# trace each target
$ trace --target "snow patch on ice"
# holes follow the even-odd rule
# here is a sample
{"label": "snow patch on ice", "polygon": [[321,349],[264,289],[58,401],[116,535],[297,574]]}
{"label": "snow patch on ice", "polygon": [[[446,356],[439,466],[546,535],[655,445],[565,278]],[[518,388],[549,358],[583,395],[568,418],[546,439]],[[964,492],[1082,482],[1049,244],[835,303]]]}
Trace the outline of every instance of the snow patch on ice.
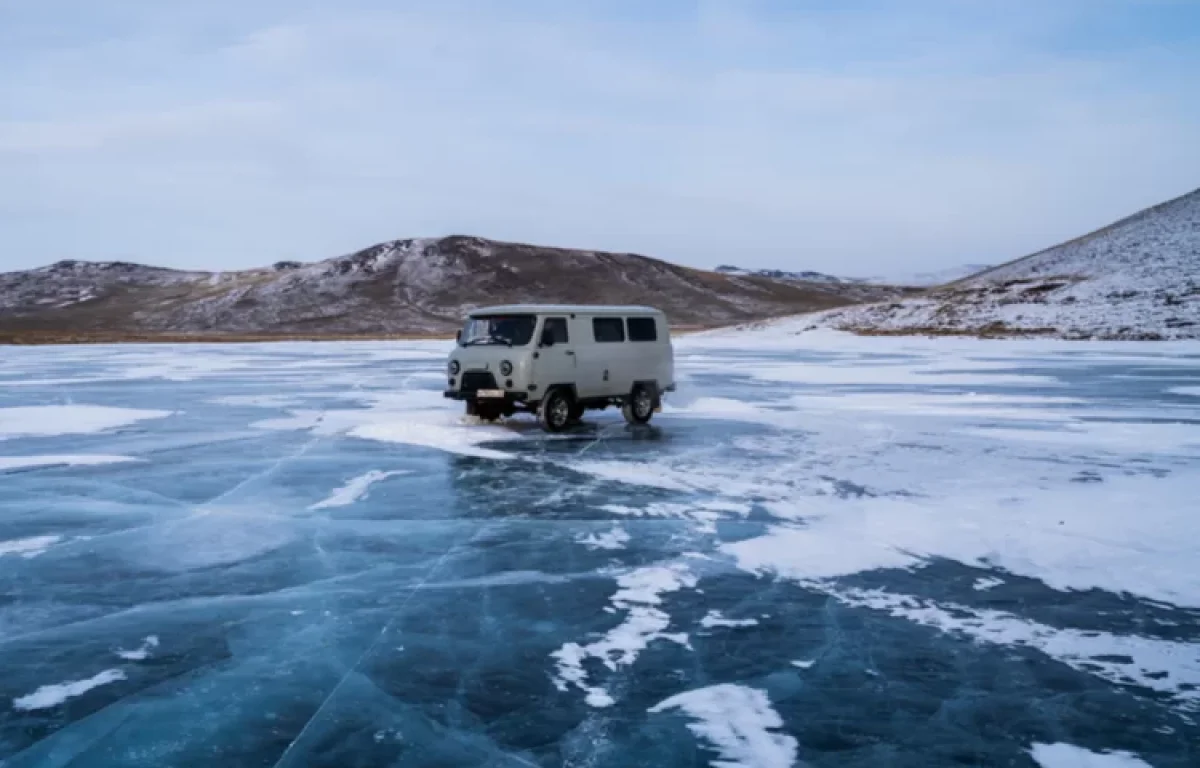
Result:
{"label": "snow patch on ice", "polygon": [[879,611],[948,633],[963,635],[979,641],[1005,646],[1033,648],[1077,670],[1120,685],[1133,685],[1168,694],[1186,709],[1200,710],[1200,648],[1192,644],[1090,631],[1050,627],[999,611],[974,609],[958,604],[938,604],[928,600],[876,590],[831,588],[825,591],[845,604]]}
{"label": "snow patch on ice", "polygon": [[575,540],[591,549],[622,550],[630,540],[630,536],[622,527],[618,526],[608,531],[599,533],[592,533]]}
{"label": "snow patch on ice", "polygon": [[1184,386],[1182,387],[1174,387],[1167,390],[1169,393],[1174,394],[1200,397],[1200,386]]}
{"label": "snow patch on ice", "polygon": [[63,536],[55,535],[44,535],[4,541],[0,541],[0,557],[7,555],[19,555],[27,559],[35,557],[43,553],[52,546],[62,540]]}
{"label": "snow patch on ice", "polygon": [[796,660],[791,662],[791,665],[800,669],[808,669],[812,667],[817,662],[814,660]]}
{"label": "snow patch on ice", "polygon": [[648,709],[649,713],[659,713],[676,708],[697,721],[686,726],[697,736],[709,742],[723,759],[712,764],[725,768],[790,768],[797,765],[798,742],[795,738],[784,733],[772,732],[784,727],[784,723],[765,692],[742,685],[722,684],[677,694]]}
{"label": "snow patch on ice", "polygon": [[981,577],[974,582],[973,589],[977,591],[985,591],[1001,585],[1005,583],[1002,579],[991,577]]}
{"label": "snow patch on ice", "polygon": [[430,448],[460,455],[492,459],[511,459],[513,454],[484,447],[489,442],[524,439],[520,433],[504,426],[471,421],[446,407],[435,407],[441,396],[434,392],[414,391],[399,393],[364,393],[356,397],[372,405],[363,409],[291,410],[287,416],[254,422],[251,426],[260,429],[309,431],[317,435],[332,435],[343,434],[363,439]]}
{"label": "snow patch on ice", "polygon": [[803,582],[843,577],[866,571],[887,568],[908,568],[920,563],[917,558],[901,550],[885,539],[873,536],[867,531],[861,531],[858,538],[842,539],[839,524],[825,526],[804,528],[775,525],[766,535],[723,545],[722,551],[732,556],[740,568],[756,574],[773,573],[781,577]]}
{"label": "snow patch on ice", "polygon": [[366,496],[371,486],[388,478],[394,476],[409,474],[406,470],[383,472],[385,471],[374,470],[353,478],[340,488],[336,489],[329,497],[310,506],[310,510],[316,510],[348,506]]}
{"label": "snow patch on ice", "polygon": [[631,517],[647,517],[680,519],[694,522],[696,532],[711,533],[716,531],[716,522],[729,516],[744,517],[751,511],[750,503],[711,499],[687,503],[657,502],[648,504],[643,507],[632,507],[624,505],[610,504],[601,506],[601,510],[615,514]]}
{"label": "snow patch on ice", "polygon": [[234,406],[239,406],[273,408],[281,408],[294,407],[297,403],[297,398],[281,395],[231,395],[210,400],[211,404]]}
{"label": "snow patch on ice", "polygon": [[97,687],[126,679],[125,673],[118,669],[107,669],[90,678],[83,680],[43,686],[32,693],[13,699],[13,708],[22,711],[29,711],[53,708],[72,698],[80,696]]}
{"label": "snow patch on ice", "polygon": [[349,435],[360,438],[430,448],[465,456],[501,460],[514,458],[513,454],[484,447],[485,443],[508,439],[516,439],[516,435],[498,427],[467,425],[456,418],[446,419],[444,413],[438,413],[439,419],[409,419],[363,425],[350,430]]}
{"label": "snow patch on ice", "polygon": [[1200,607],[1200,570],[1194,568],[1195,543],[1177,532],[1193,529],[1192,499],[1200,481],[1200,473],[1178,471],[1166,477],[1115,477],[1096,484],[1076,484],[1029,489],[1023,497],[1004,499],[996,496],[965,494],[931,501],[881,497],[856,500],[810,499],[788,504],[778,502],[765,505],[775,516],[803,520],[804,525],[782,524],[771,527],[765,535],[724,545],[721,550],[734,557],[740,568],[758,574],[770,572],[797,581],[821,581],[879,569],[916,567],[929,558],[944,557],[979,568],[996,569],[1037,579],[1058,590],[1100,588],[1115,593],[1130,593],[1181,606]]}
{"label": "snow patch on ice", "polygon": [[788,362],[757,365],[751,369],[749,375],[756,380],[779,383],[821,385],[887,385],[954,386],[1057,386],[1061,384],[1058,379],[1046,375],[986,373],[946,373],[934,363],[900,365],[822,364]]}
{"label": "snow patch on ice", "polygon": [[590,644],[567,643],[551,655],[556,661],[557,674],[554,682],[557,689],[564,692],[573,686],[584,692],[588,705],[599,708],[610,706],[616,702],[603,687],[592,685],[583,665],[588,658],[595,658],[612,672],[632,664],[643,650],[656,640],[666,640],[685,646],[689,645],[687,634],[664,632],[670,624],[670,616],[658,607],[662,602],[662,595],[695,586],[698,578],[683,564],[651,566],[634,570],[619,577],[616,582],[620,588],[611,598],[612,607],[627,612],[624,621]]}
{"label": "snow patch on ice", "polygon": [[1067,743],[1046,744],[1038,743],[1033,745],[1030,751],[1032,758],[1043,768],[1153,768],[1130,752],[1120,751],[1097,753]]}
{"label": "snow patch on ice", "polygon": [[723,616],[722,612],[715,610],[710,610],[700,621],[701,626],[708,628],[717,627],[741,627],[756,626],[759,622],[755,619],[728,619]]}
{"label": "snow patch on ice", "polygon": [[1005,441],[1020,441],[1075,446],[1101,451],[1119,451],[1158,454],[1200,447],[1200,425],[1185,423],[1144,423],[1090,421],[1065,425],[1052,429],[1031,429],[988,427],[963,430],[967,433]]}
{"label": "snow patch on ice", "polygon": [[148,658],[152,650],[158,647],[160,643],[159,638],[155,635],[150,635],[145,638],[139,648],[132,650],[117,650],[116,655],[123,659],[133,661],[140,661]]}
{"label": "snow patch on ice", "polygon": [[50,406],[23,406],[0,408],[0,440],[18,437],[35,437],[99,433],[128,426],[144,420],[159,419],[172,415],[171,411],[124,408],[88,405],[54,405]]}
{"label": "snow patch on ice", "polygon": [[142,460],[134,457],[110,455],[81,455],[45,455],[23,456],[0,456],[0,471],[51,466],[93,466],[120,463],[137,462]]}

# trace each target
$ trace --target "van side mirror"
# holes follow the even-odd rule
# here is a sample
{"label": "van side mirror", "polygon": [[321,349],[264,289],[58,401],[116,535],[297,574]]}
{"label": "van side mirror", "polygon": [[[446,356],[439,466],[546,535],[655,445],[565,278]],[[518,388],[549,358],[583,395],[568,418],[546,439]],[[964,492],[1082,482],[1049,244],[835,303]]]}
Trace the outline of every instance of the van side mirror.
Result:
{"label": "van side mirror", "polygon": [[540,344],[544,347],[550,347],[554,345],[554,333],[549,329],[544,329],[541,336]]}
{"label": "van side mirror", "polygon": [[455,339],[456,343],[461,343],[462,332],[461,329],[456,331]]}

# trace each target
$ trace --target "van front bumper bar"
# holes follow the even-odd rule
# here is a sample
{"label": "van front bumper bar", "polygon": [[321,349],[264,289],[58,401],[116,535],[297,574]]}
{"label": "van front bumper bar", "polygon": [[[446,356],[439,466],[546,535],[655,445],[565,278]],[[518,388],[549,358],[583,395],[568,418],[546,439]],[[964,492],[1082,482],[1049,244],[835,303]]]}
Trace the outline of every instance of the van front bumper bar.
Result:
{"label": "van front bumper bar", "polygon": [[528,394],[521,392],[515,392],[505,391],[502,396],[491,396],[479,397],[478,391],[446,390],[443,393],[444,398],[460,401],[481,399],[492,401],[523,402],[528,399]]}

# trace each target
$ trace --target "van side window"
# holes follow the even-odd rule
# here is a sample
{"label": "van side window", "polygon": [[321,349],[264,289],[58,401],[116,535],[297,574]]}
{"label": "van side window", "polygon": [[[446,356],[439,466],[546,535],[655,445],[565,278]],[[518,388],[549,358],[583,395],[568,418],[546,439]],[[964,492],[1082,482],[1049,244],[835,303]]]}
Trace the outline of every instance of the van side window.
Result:
{"label": "van side window", "polygon": [[569,343],[568,327],[566,318],[556,317],[552,317],[544,319],[543,334],[549,333],[555,344],[564,344]]}
{"label": "van side window", "polygon": [[631,342],[652,342],[657,341],[657,337],[656,324],[654,318],[648,317],[632,317],[627,319],[628,331],[628,337]]}
{"label": "van side window", "polygon": [[621,318],[613,317],[595,317],[592,321],[594,340],[597,342],[623,342],[625,338],[624,324]]}

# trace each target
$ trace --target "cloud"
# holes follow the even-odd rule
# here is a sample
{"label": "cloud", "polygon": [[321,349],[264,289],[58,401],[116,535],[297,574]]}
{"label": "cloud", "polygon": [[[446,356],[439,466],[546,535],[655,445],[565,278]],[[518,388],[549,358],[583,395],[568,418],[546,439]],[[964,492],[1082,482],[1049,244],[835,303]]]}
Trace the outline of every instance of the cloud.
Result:
{"label": "cloud", "polygon": [[[1086,8],[1071,2],[1017,14],[1004,3],[866,2],[799,7],[778,2],[666,2],[650,10],[621,3],[406,3],[395,7],[359,0],[327,12],[262,1],[232,16],[224,3],[189,9],[185,21],[139,0],[127,0],[120,16],[89,21],[116,34],[75,33],[69,46],[25,44],[0,55],[9,74],[0,89],[0,130],[0,269],[34,266],[56,258],[132,258],[170,265],[224,269],[290,258],[323,258],[388,238],[458,232],[563,245],[637,251],[699,265],[729,262],[873,275],[1016,257],[1196,186],[1200,168],[1198,108],[1185,98],[1198,58],[1185,41],[1113,38],[1081,54],[1069,31]],[[1129,12],[1118,0],[1089,5],[1113,16]]]}
{"label": "cloud", "polygon": [[59,154],[75,151],[104,151],[121,144],[143,145],[151,141],[177,141],[186,139],[209,138],[222,133],[240,132],[271,119],[276,108],[270,102],[212,102],[149,111],[86,115],[74,120],[68,119],[0,123],[0,154]]}

